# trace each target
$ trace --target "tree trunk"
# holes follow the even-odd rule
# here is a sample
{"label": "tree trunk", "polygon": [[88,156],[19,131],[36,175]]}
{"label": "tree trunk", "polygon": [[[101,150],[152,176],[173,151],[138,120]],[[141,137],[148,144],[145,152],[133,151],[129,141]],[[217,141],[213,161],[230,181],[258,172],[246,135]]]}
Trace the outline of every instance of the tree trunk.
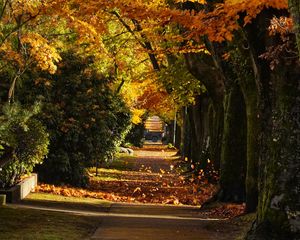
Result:
{"label": "tree trunk", "polygon": [[286,239],[300,239],[300,193],[299,188],[300,184],[300,126],[299,122],[300,116],[300,65],[299,64],[286,68],[280,66],[281,73],[272,74],[273,94],[272,114],[268,120],[267,131],[264,132],[263,139],[267,145],[262,154],[260,162],[260,193],[257,220],[256,224],[249,235],[247,239],[261,239],[265,240]]}
{"label": "tree trunk", "polygon": [[213,128],[210,133],[211,133],[210,150],[209,148],[212,163],[214,164],[216,169],[218,170],[220,166],[220,161],[222,137],[223,132],[224,114],[223,104],[224,94],[224,81],[223,77],[215,66],[211,56],[202,57],[198,54],[189,53],[185,55],[186,63],[189,70],[206,88],[207,90],[208,97],[212,100],[213,108],[212,124]]}
{"label": "tree trunk", "polygon": [[175,142],[175,147],[180,150],[181,144],[181,134],[182,136],[181,131],[182,129],[180,125],[178,123],[176,126]]}
{"label": "tree trunk", "polygon": [[212,159],[211,159],[214,165],[216,170],[219,170],[220,168],[221,156],[222,142],[224,123],[224,115],[223,102],[222,104],[213,106],[211,114],[212,119],[211,120],[212,124],[211,125],[211,142],[209,152],[210,150],[210,155]]}
{"label": "tree trunk", "polygon": [[189,116],[187,108],[187,106],[184,111],[184,132],[183,130],[184,138],[183,150],[182,152],[184,159],[185,157],[189,159],[191,158],[191,130]]}
{"label": "tree trunk", "polygon": [[[244,98],[246,107],[247,125],[247,162],[246,185],[246,212],[252,212],[256,211],[257,206],[258,202],[258,170],[259,148],[259,139],[261,132],[261,122],[258,104],[259,104],[259,94],[258,90],[260,86],[258,86],[255,80],[255,74],[252,68],[251,54],[250,45],[247,41],[245,34],[241,31],[236,38],[237,39],[236,44],[238,47],[236,51],[232,56],[233,69],[238,78]],[[244,46],[245,43],[248,46]]]}
{"label": "tree trunk", "polygon": [[[246,60],[246,63],[242,64],[242,59],[238,59],[241,60],[236,64],[239,65],[236,70],[238,74],[239,78],[239,82],[241,87],[245,102],[246,109],[247,127],[247,161],[246,184],[246,212],[252,212],[256,211],[258,200],[258,170],[259,148],[259,139],[261,132],[261,120],[259,117],[259,112],[258,101],[259,99],[257,87],[255,81],[254,74],[252,74],[251,70],[247,69],[250,63]],[[246,59],[250,57],[242,53],[241,58]]]}
{"label": "tree trunk", "polygon": [[289,0],[288,2],[289,6],[289,10],[291,14],[293,20],[294,26],[294,30],[296,37],[296,41],[298,49],[299,55],[300,53],[300,4],[299,0]]}
{"label": "tree trunk", "polygon": [[209,125],[208,110],[210,101],[206,93],[196,97],[196,101],[195,105],[191,106],[189,109],[190,122],[191,126],[192,141],[192,145],[191,158],[195,164],[197,164],[201,169],[205,169],[207,165],[208,158],[207,153],[209,141]]}
{"label": "tree trunk", "polygon": [[257,100],[257,96],[255,92],[255,88],[251,90],[253,91],[253,96],[246,90],[244,90],[245,102],[246,102],[247,122],[247,162],[246,185],[246,212],[253,212],[256,210],[258,202],[258,170],[259,148],[259,142],[258,140],[261,133],[260,125],[260,121],[258,113],[259,113]]}
{"label": "tree trunk", "polygon": [[200,159],[199,158],[201,154],[201,150],[198,141],[198,134],[196,128],[197,121],[196,123],[195,120],[195,106],[189,106],[188,108],[188,112],[190,131],[190,141],[191,139],[190,146],[190,154],[188,157],[191,162],[192,163],[194,164],[199,163]]}
{"label": "tree trunk", "polygon": [[246,239],[265,240],[300,239],[300,193],[299,188],[300,184],[300,127],[299,123],[300,115],[300,66],[298,58],[291,61],[286,61],[285,51],[280,56],[280,63],[275,71],[271,71],[267,63],[258,57],[265,51],[266,47],[279,44],[278,38],[270,38],[266,29],[267,29],[269,24],[267,20],[271,19],[277,12],[273,10],[266,10],[258,16],[256,21],[253,22],[251,31],[248,35],[255,52],[256,53],[254,71],[257,70],[256,80],[260,83],[259,96],[260,109],[262,109],[260,117],[262,125],[262,132],[260,140],[259,175],[259,198],[257,216],[256,221]]}
{"label": "tree trunk", "polygon": [[181,125],[180,128],[181,128],[180,135],[180,147],[179,152],[181,157],[184,158],[185,154],[185,147],[184,147],[186,139],[185,141],[185,139],[186,129],[185,131],[186,125],[186,107],[182,107],[181,111],[180,112]]}
{"label": "tree trunk", "polygon": [[225,96],[225,108],[224,129],[222,145],[221,163],[220,186],[219,199],[222,201],[228,201],[241,202],[245,200],[245,185],[246,163],[246,118],[245,105],[242,93],[240,87],[237,83],[233,83],[227,94]]}

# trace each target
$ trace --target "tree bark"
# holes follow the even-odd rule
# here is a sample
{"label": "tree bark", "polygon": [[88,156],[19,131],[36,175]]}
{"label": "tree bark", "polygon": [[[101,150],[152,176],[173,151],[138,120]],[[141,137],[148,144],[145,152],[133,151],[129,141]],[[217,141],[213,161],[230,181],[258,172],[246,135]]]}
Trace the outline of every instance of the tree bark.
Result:
{"label": "tree bark", "polygon": [[300,127],[299,123],[300,115],[300,67],[299,60],[295,58],[293,62],[286,61],[283,51],[280,57],[280,62],[276,69],[272,71],[267,63],[259,57],[265,50],[268,46],[279,44],[278,38],[273,38],[268,35],[267,29],[269,24],[267,20],[279,12],[272,10],[264,10],[253,23],[248,35],[251,44],[254,49],[253,54],[255,62],[254,71],[257,70],[256,81],[260,83],[259,96],[259,101],[261,112],[260,116],[262,129],[260,140],[259,169],[259,197],[257,215],[256,221],[246,239],[265,240],[300,239],[300,193],[299,189],[300,177]]}
{"label": "tree bark", "polygon": [[232,60],[234,71],[237,76],[244,97],[246,109],[247,123],[247,162],[246,185],[246,213],[255,212],[257,207],[258,201],[258,170],[259,148],[259,142],[258,140],[261,133],[261,120],[259,117],[260,114],[258,105],[259,103],[259,94],[258,90],[260,86],[257,83],[255,79],[255,74],[251,66],[255,63],[250,60],[254,58],[251,57],[252,53],[250,47],[250,45],[247,41],[247,37],[242,30],[239,35],[238,33],[236,37],[237,41],[236,42],[237,48],[234,55],[232,55]]}
{"label": "tree bark", "polygon": [[182,147],[182,157],[190,159],[191,157],[191,130],[189,116],[188,112],[188,108],[186,107],[184,110],[184,130],[183,128],[184,143]]}
{"label": "tree bark", "polygon": [[246,118],[245,105],[242,93],[240,87],[237,83],[232,83],[230,89],[227,90],[224,107],[225,111],[224,128],[222,146],[221,163],[220,186],[219,199],[222,201],[243,202],[245,199],[245,186],[246,164]]}
{"label": "tree bark", "polygon": [[299,122],[300,116],[300,78],[300,66],[299,63],[284,69],[281,65],[280,72],[273,73],[271,77],[273,85],[273,102],[271,111],[272,113],[267,122],[267,131],[264,132],[263,139],[266,144],[261,155],[260,164],[260,191],[258,211],[256,224],[249,235],[247,239],[300,239],[300,193],[299,189],[300,177],[300,126]]}
{"label": "tree bark", "polygon": [[207,155],[209,136],[209,122],[208,115],[209,99],[207,94],[203,94],[196,97],[196,104],[190,107],[190,119],[192,139],[192,145],[191,158],[201,169],[205,170],[207,163]]}
{"label": "tree bark", "polygon": [[223,130],[224,116],[223,102],[224,96],[224,89],[225,89],[223,76],[219,72],[215,66],[211,56],[202,57],[198,54],[189,53],[185,55],[187,67],[192,74],[203,83],[207,90],[208,98],[212,99],[213,109],[212,120],[211,118],[213,128],[210,133],[211,133],[210,150],[209,148],[211,159],[216,169],[220,169],[221,147]]}
{"label": "tree bark", "polygon": [[180,146],[179,151],[181,158],[184,158],[185,154],[185,152],[183,151],[185,151],[184,147],[185,143],[185,138],[186,130],[185,132],[186,118],[186,110],[185,112],[186,107],[182,107],[180,111],[180,117],[181,121],[180,130],[181,128],[180,133]]}
{"label": "tree bark", "polygon": [[224,126],[224,113],[223,102],[222,104],[214,105],[214,107],[210,110],[212,110],[211,115],[211,121],[212,123],[210,129],[211,135],[211,139],[210,150],[209,148],[211,158],[216,170],[220,170],[221,157],[222,141]]}
{"label": "tree bark", "polygon": [[299,0],[289,0],[288,2],[289,6],[289,10],[291,14],[293,20],[294,26],[294,30],[296,37],[296,41],[298,49],[299,55],[300,53],[300,4]]}

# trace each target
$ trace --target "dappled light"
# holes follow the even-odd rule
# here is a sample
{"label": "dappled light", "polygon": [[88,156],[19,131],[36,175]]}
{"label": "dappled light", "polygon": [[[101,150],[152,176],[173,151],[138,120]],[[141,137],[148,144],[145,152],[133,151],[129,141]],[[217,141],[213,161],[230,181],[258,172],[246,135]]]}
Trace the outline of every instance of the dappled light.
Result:
{"label": "dappled light", "polygon": [[299,188],[300,178],[300,4],[298,0],[90,0],[0,0],[0,239],[63,239],[185,240],[300,240]]}
{"label": "dappled light", "polygon": [[169,151],[163,146],[152,148],[148,147],[148,151],[140,150],[136,150],[133,157],[128,157],[124,156],[117,160],[118,164],[117,168],[121,170],[110,168],[102,168],[98,169],[98,176],[95,176],[95,169],[90,170],[91,176],[89,186],[85,189],[78,189],[70,187],[57,187],[52,185],[42,184],[37,187],[36,192],[52,193],[64,196],[86,197],[119,202],[168,204],[179,205],[191,205],[200,206],[209,199],[211,198],[216,190],[216,186],[205,181],[201,183],[192,183],[178,172],[174,167],[177,163],[179,158],[174,151]]}

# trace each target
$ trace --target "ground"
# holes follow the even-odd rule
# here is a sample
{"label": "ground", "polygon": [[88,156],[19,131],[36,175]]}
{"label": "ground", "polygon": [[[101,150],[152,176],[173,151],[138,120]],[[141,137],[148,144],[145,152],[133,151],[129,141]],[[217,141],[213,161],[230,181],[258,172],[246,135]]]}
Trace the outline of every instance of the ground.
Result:
{"label": "ground", "polygon": [[107,166],[105,165],[97,171],[99,176],[94,176],[96,169],[89,169],[92,175],[90,184],[87,189],[78,189],[66,187],[58,188],[54,186],[41,184],[36,191],[42,192],[55,193],[67,196],[84,196],[113,201],[122,202],[166,204],[185,205],[201,205],[214,194],[217,187],[204,181],[201,181],[195,184],[194,179],[186,179],[178,174],[180,173],[174,169],[178,159],[176,151],[161,147],[163,146],[154,145],[145,147],[141,150],[135,150],[134,156],[121,156],[114,162]]}
{"label": "ground", "polygon": [[201,240],[218,239],[223,240],[236,239],[244,235],[253,219],[253,216],[239,216],[243,211],[244,205],[217,203],[201,208],[202,204],[211,197],[217,187],[204,181],[197,186],[189,180],[181,177],[174,167],[177,161],[176,152],[156,147],[145,148],[141,150],[136,150],[134,156],[121,157],[109,166],[98,169],[99,176],[94,175],[96,169],[90,169],[91,183],[88,189],[79,189],[66,186],[60,187],[41,184],[35,193],[30,194],[24,201],[17,205],[10,205],[0,209],[0,219],[6,219],[0,222],[0,239],[92,239],[101,240],[123,239],[130,240],[135,239],[148,240],[152,239]]}

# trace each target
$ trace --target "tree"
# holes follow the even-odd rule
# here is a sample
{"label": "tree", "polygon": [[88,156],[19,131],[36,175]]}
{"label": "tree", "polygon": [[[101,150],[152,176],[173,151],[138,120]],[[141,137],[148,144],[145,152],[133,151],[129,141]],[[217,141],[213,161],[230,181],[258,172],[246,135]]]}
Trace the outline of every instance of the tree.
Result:
{"label": "tree", "polygon": [[[299,204],[299,193],[297,183],[299,183],[299,154],[297,142],[299,138],[298,112],[299,80],[299,5],[297,1],[269,0],[255,1],[237,0],[215,1],[159,1],[131,0],[93,1],[84,2],[79,0],[69,1],[58,0],[54,2],[49,1],[39,5],[43,17],[54,16],[56,21],[64,24],[76,36],[68,42],[80,46],[77,51],[86,56],[94,56],[103,67],[108,76],[114,76],[114,92],[121,92],[129,86],[143,87],[143,91],[132,92],[134,101],[128,102],[134,112],[142,111],[135,103],[143,103],[143,108],[157,111],[161,111],[164,99],[171,99],[181,108],[182,124],[183,153],[193,162],[207,164],[209,158],[221,172],[219,197],[224,200],[243,200],[245,187],[247,211],[255,211],[258,201],[257,219],[249,238],[274,239],[297,239],[299,235]],[[145,60],[146,64],[141,64],[144,73],[149,71],[150,63],[158,76],[146,86],[137,80],[137,74],[127,74],[127,70]],[[189,88],[187,81],[196,87],[205,86],[206,92],[199,95],[199,91]],[[168,73],[176,71],[185,78],[180,79]],[[34,49],[33,45],[25,38],[26,49]],[[186,66],[178,66],[178,60],[181,64],[184,56]],[[18,57],[12,58],[11,63],[18,62]],[[205,151],[209,142],[208,157]],[[241,146],[234,152],[236,144]],[[294,23],[290,20],[289,9]],[[121,50],[121,46],[126,46],[125,51]],[[196,105],[187,105],[193,101]],[[137,55],[138,60],[131,60]],[[13,24],[18,25],[14,19]],[[8,47],[5,52],[10,52]],[[208,127],[209,131],[203,131]]]}
{"label": "tree", "polygon": [[53,74],[56,70],[56,63],[61,59],[55,48],[49,43],[49,41],[36,31],[33,30],[34,26],[38,25],[41,17],[45,17],[40,13],[44,11],[47,6],[47,2],[35,1],[18,1],[4,0],[0,2],[0,22],[1,34],[0,41],[1,63],[1,74],[5,73],[6,77],[10,78],[8,93],[8,102],[12,102],[16,85],[18,80],[25,71],[33,66],[34,64],[43,70],[48,71]]}
{"label": "tree", "polygon": [[[295,183],[298,182],[296,172],[287,166],[293,165],[299,170],[295,140],[287,140],[285,135],[295,136],[291,139],[297,139],[299,129],[296,125],[294,114],[298,104],[296,99],[298,82],[294,77],[298,75],[298,62],[293,56],[291,62],[283,62],[294,50],[283,50],[276,56],[276,48],[285,44],[287,40],[282,37],[280,42],[276,37],[270,37],[267,30],[270,25],[265,19],[271,19],[275,15],[282,15],[285,11],[280,12],[275,8],[280,9],[286,5],[274,1],[271,5],[274,9],[268,10],[264,9],[263,3],[259,7],[260,11],[244,19],[245,23],[249,23],[249,19],[255,18],[252,23],[245,28],[247,33],[248,47],[250,50],[250,58],[252,61],[253,70],[259,99],[259,106],[262,111],[259,116],[263,128],[260,135],[266,144],[261,144],[260,161],[259,165],[260,173],[260,191],[257,224],[253,234],[253,239],[281,239],[286,238],[297,239],[299,236],[299,231],[292,220],[291,213],[296,220],[298,217],[295,211],[299,197],[295,191],[290,189],[296,185],[291,184],[293,178]],[[262,57],[267,50],[273,51],[273,54],[268,55],[272,60],[271,65]],[[280,146],[273,143],[278,141],[282,141]],[[274,66],[274,57],[275,57],[275,62],[283,64]],[[293,48],[293,44],[289,44],[287,48]],[[289,130],[284,127],[289,122]],[[291,151],[290,146],[295,146],[294,151]],[[286,166],[289,170],[278,167]],[[290,43],[294,41],[289,37]],[[282,144],[286,140],[286,145]],[[290,154],[285,155],[286,151]],[[286,209],[295,209],[291,211]],[[289,68],[293,65],[293,69]],[[288,176],[285,174],[289,172]]]}
{"label": "tree", "polygon": [[300,53],[300,6],[299,1],[294,0],[290,0],[288,1],[289,7],[289,9],[293,20],[294,32],[296,36],[296,41],[299,53]]}

